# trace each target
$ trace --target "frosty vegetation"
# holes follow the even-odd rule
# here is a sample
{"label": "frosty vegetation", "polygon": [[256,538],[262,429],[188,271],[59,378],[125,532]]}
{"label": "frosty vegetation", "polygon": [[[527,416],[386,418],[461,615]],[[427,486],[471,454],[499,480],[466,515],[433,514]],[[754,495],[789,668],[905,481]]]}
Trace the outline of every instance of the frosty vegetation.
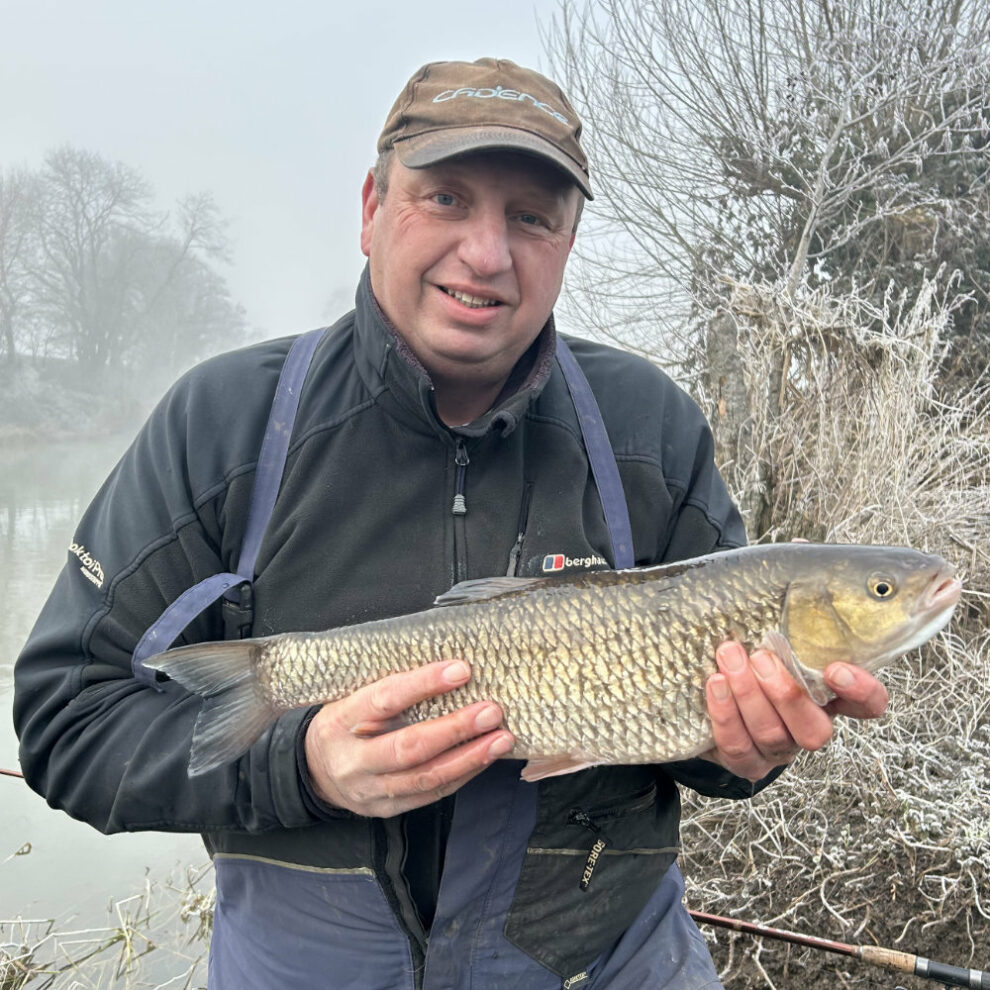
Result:
{"label": "frosty vegetation", "polygon": [[[598,196],[582,220],[583,261],[568,300],[571,321],[583,316],[592,332],[641,351],[672,371],[700,401],[713,424],[720,467],[746,518],[750,539],[907,544],[940,553],[956,564],[967,588],[953,624],[932,645],[882,672],[892,696],[889,714],[880,723],[839,722],[829,747],[809,755],[752,802],[732,803],[687,795],[682,839],[689,907],[847,942],[885,945],[957,965],[990,969],[990,384],[986,356],[990,342],[990,9],[985,4],[934,0],[667,0],[662,5],[615,0],[584,5],[566,1],[545,32],[553,71],[565,79],[587,128]],[[894,978],[846,958],[718,931],[712,949],[728,988],[885,985]],[[914,988],[932,984],[901,975],[896,982]]]}

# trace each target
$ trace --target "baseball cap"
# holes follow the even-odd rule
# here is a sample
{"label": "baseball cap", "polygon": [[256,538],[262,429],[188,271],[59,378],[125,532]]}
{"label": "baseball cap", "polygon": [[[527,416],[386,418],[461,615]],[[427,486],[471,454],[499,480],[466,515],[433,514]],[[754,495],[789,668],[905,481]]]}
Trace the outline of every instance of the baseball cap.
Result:
{"label": "baseball cap", "polygon": [[593,199],[587,159],[580,145],[581,121],[561,89],[545,76],[505,59],[482,58],[474,62],[448,61],[425,64],[409,80],[390,111],[377,145],[379,154],[393,149],[404,166],[420,169],[468,152],[487,150],[510,150],[541,157],[566,173],[589,199]]}

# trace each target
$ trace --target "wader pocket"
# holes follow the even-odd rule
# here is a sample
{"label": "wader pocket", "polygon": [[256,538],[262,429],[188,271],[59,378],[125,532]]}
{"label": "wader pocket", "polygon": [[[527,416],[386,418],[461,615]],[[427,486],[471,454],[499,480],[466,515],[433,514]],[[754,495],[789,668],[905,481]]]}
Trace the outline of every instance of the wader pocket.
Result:
{"label": "wader pocket", "polygon": [[535,828],[531,836],[504,934],[514,945],[565,979],[585,969],[630,926],[656,889],[676,855],[680,799],[672,781],[649,766],[603,767],[542,782]]}

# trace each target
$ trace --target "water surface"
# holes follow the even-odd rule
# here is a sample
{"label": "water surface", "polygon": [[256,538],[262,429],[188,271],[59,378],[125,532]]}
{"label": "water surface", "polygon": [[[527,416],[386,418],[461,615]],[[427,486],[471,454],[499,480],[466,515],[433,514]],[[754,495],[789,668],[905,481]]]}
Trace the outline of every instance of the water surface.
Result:
{"label": "water surface", "polygon": [[[208,860],[198,836],[151,833],[106,836],[52,808],[20,780],[0,776],[0,918],[52,918],[62,927],[106,927],[108,901],[126,898],[144,886],[146,878],[162,884],[169,875],[182,884],[187,867],[200,867]],[[13,664],[63,564],[78,518],[131,438],[123,435],[107,439],[32,445],[0,446],[0,652],[0,768],[18,769],[16,741],[11,716]],[[10,930],[0,933],[0,943],[10,940]]]}

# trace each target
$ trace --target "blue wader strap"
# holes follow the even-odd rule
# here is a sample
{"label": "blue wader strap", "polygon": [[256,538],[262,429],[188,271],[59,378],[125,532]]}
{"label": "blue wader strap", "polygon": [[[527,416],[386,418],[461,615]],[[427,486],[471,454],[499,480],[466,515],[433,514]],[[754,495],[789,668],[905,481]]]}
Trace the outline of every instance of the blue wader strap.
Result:
{"label": "blue wader strap", "polygon": [[633,568],[635,561],[628,509],[615,458],[597,402],[585,375],[562,337],[558,333],[556,353],[578,416],[587,454],[600,497],[612,545],[614,569]]}
{"label": "blue wader strap", "polygon": [[276,389],[256,469],[245,533],[236,573],[220,573],[205,579],[189,589],[172,602],[139,641],[132,656],[132,671],[135,678],[161,691],[153,672],[144,666],[145,660],[167,649],[189,623],[233,587],[253,581],[255,565],[263,537],[269,522],[280,486],[301,390],[314,353],[325,330],[321,328],[298,337],[293,343],[284,363]]}

